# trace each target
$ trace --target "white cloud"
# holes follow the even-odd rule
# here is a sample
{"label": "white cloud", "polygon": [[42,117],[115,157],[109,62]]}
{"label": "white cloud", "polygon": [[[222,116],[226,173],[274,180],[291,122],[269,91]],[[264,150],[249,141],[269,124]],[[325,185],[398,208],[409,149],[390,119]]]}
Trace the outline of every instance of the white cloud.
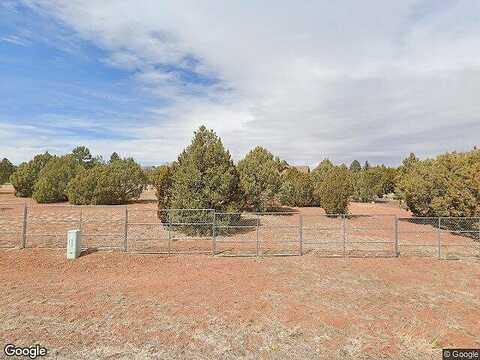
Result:
{"label": "white cloud", "polygon": [[[379,0],[361,1],[250,1],[228,2],[223,1],[87,0],[24,0],[31,6],[62,21],[84,38],[95,43],[110,53],[108,64],[137,72],[135,79],[155,94],[169,101],[169,107],[149,112],[157,123],[138,127],[134,133],[141,139],[114,144],[145,161],[169,161],[188,142],[193,130],[201,123],[216,129],[237,159],[257,143],[266,146],[272,151],[291,162],[314,164],[326,156],[338,161],[365,160],[396,163],[411,150],[425,156],[441,151],[471,148],[477,140],[480,128],[479,107],[476,97],[480,89],[480,50],[477,45],[480,37],[480,3],[476,1],[446,2],[412,0],[395,2]],[[172,65],[201,76],[215,77],[220,81],[214,84],[193,84],[156,65]]]}

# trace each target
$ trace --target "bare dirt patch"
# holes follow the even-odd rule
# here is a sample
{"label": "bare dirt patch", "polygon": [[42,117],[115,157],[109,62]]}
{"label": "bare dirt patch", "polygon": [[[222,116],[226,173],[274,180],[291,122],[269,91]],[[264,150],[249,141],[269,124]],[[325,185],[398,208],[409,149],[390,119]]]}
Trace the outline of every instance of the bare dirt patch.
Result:
{"label": "bare dirt patch", "polygon": [[55,358],[79,359],[116,358],[122,359],[181,358],[210,359],[249,358],[330,359],[439,359],[443,347],[480,348],[480,286],[480,263],[413,258],[371,259],[325,259],[312,255],[283,258],[223,258],[203,256],[164,257],[131,255],[118,252],[96,252],[68,262],[63,251],[25,249],[21,250],[1,250],[0,255],[0,338],[3,343],[12,342],[18,345],[40,344],[47,347]]}

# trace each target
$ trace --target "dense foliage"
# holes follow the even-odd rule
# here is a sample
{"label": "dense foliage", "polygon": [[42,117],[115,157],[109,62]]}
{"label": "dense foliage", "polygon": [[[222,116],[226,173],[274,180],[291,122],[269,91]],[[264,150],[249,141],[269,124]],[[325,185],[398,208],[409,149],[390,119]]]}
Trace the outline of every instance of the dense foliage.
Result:
{"label": "dense foliage", "polygon": [[257,211],[265,211],[272,205],[281,185],[281,175],[280,171],[286,167],[284,163],[277,159],[267,150],[258,146],[249,152],[238,164],[238,169],[240,176],[241,187],[245,197],[245,201],[247,206],[251,207]]}
{"label": "dense foliage", "polygon": [[294,168],[290,168],[282,173],[282,183],[279,192],[279,199],[283,205],[300,207],[311,206],[313,202],[313,188],[311,178],[308,173],[303,173]]}
{"label": "dense foliage", "polygon": [[320,193],[318,189],[320,185],[324,182],[327,177],[329,172],[334,169],[335,165],[328,159],[323,159],[320,163],[311,173],[310,175],[313,188],[313,204],[316,206],[320,206],[320,199],[319,195]]}
{"label": "dense foliage", "polygon": [[19,197],[31,197],[34,189],[35,184],[41,171],[53,157],[53,156],[46,152],[47,153],[36,155],[33,160],[32,160],[27,163],[25,162],[19,165],[14,173],[11,175],[10,180],[15,189],[15,195]]}
{"label": "dense foliage", "polygon": [[411,156],[403,164],[399,177],[398,190],[410,210],[417,216],[450,216],[457,217],[480,216],[480,149],[465,153],[447,153],[436,158],[421,161]]}
{"label": "dense foliage", "polygon": [[171,194],[172,178],[173,172],[171,167],[167,165],[164,165],[153,168],[148,174],[148,178],[149,182],[155,189],[159,209],[166,209],[170,207],[171,199]]}
{"label": "dense foliage", "polygon": [[346,214],[348,211],[348,203],[353,191],[350,172],[346,167],[340,166],[334,166],[324,173],[321,181],[315,184],[314,194],[319,200],[321,206],[327,214]]}
{"label": "dense foliage", "polygon": [[380,166],[369,167],[366,169],[362,169],[358,171],[352,172],[353,194],[353,199],[357,201],[366,202],[370,202],[387,194],[393,193],[395,189],[396,169],[392,168],[388,168],[382,165]]}
{"label": "dense foliage", "polygon": [[67,199],[66,189],[69,182],[76,174],[82,170],[82,167],[74,156],[70,155],[59,157],[53,157],[41,171],[34,185],[34,190],[32,196],[38,203],[51,203],[55,202],[66,201]]}
{"label": "dense foliage", "polygon": [[229,153],[224,147],[221,140],[212,130],[207,130],[203,125],[195,133],[191,143],[179,156],[173,167],[171,198],[171,207],[179,209],[214,209],[227,212],[238,211],[241,205],[241,195],[239,185],[239,175]]}
{"label": "dense foliage", "polygon": [[6,158],[3,158],[0,162],[0,185],[2,185],[8,182],[11,176],[15,170],[15,166]]}
{"label": "dense foliage", "polygon": [[92,168],[83,170],[76,175],[68,185],[67,191],[70,202],[79,205],[90,204],[101,205],[115,205],[124,204],[131,200],[136,199],[140,196],[146,184],[146,177],[140,166],[132,159],[124,159],[115,161],[106,165],[98,165]]}

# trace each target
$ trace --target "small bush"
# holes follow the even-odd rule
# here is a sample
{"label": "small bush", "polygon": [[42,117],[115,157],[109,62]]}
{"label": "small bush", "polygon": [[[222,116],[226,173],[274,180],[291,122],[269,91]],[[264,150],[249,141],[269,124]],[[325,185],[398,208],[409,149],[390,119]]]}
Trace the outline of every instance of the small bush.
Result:
{"label": "small bush", "polygon": [[37,181],[35,182],[34,189],[32,196],[38,203],[50,203],[62,201],[67,201],[67,196],[66,189],[69,182],[75,175],[83,169],[74,157],[70,155],[59,157],[55,157],[47,163],[40,173]]}
{"label": "small bush", "polygon": [[15,189],[15,195],[19,197],[28,197],[32,196],[34,186],[36,182],[41,171],[53,157],[53,156],[46,152],[47,153],[36,155],[34,159],[27,163],[23,163],[18,166],[15,172],[11,175],[10,180]]}
{"label": "small bush", "polygon": [[257,211],[266,211],[268,207],[272,206],[281,185],[281,180],[280,169],[284,164],[277,159],[267,150],[261,147],[256,147],[247,154],[244,159],[239,162],[237,167],[240,175],[240,181],[247,205],[254,208]]}
{"label": "small bush", "polygon": [[282,175],[282,184],[279,193],[279,199],[283,205],[300,207],[313,205],[313,189],[309,175],[301,172],[294,168],[288,168]]}

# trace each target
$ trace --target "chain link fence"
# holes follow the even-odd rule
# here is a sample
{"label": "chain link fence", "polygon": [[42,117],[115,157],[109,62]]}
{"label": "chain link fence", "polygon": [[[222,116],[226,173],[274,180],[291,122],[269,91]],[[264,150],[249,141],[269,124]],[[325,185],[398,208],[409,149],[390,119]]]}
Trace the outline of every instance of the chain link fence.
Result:
{"label": "chain link fence", "polygon": [[220,256],[278,256],[301,255],[310,253],[325,257],[372,257],[423,256],[436,257],[444,259],[469,257],[480,258],[480,218],[416,217],[404,217],[398,218],[394,215],[311,215],[293,211],[265,213],[233,213],[217,212],[211,209],[167,209],[163,210],[114,206],[92,206],[0,204],[0,248],[66,248],[67,230],[81,229],[83,249],[116,249],[137,253],[172,254],[210,254]]}

